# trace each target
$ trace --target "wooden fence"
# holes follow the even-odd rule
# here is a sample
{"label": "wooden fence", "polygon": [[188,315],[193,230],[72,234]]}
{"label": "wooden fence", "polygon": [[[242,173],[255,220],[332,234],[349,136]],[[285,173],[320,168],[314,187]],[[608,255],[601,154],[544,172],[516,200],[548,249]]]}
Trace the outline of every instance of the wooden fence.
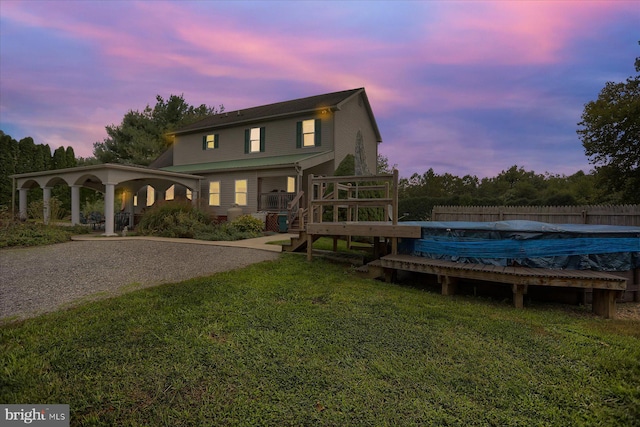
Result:
{"label": "wooden fence", "polygon": [[586,205],[582,206],[435,206],[432,211],[431,221],[457,221],[488,222],[508,220],[527,220],[560,224],[596,224],[630,226],[640,226],[640,205]]}

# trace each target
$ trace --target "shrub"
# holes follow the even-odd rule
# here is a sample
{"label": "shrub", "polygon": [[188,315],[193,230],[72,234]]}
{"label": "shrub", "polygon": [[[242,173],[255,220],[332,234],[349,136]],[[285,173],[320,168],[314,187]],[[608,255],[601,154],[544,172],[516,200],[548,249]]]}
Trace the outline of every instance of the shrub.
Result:
{"label": "shrub", "polygon": [[[67,213],[63,207],[61,202],[55,197],[51,197],[49,201],[49,206],[50,214],[49,219],[53,221],[63,219]],[[27,208],[27,212],[30,218],[41,221],[44,220],[44,200],[37,200],[30,203]]]}
{"label": "shrub", "polygon": [[265,227],[265,225],[263,221],[250,215],[242,215],[232,221],[231,224],[238,232],[245,233],[243,232],[259,235],[261,234]]}
{"label": "shrub", "polygon": [[102,213],[105,211],[104,200],[102,199],[97,199],[92,201],[87,200],[82,210],[83,215],[88,218],[89,218],[92,213]]}
{"label": "shrub", "polygon": [[140,234],[147,235],[157,235],[163,237],[193,238],[211,225],[206,213],[194,207],[189,202],[173,202],[161,203],[153,207],[147,212],[143,216],[137,229]]}
{"label": "shrub", "polygon": [[90,232],[89,228],[82,226],[75,226],[71,227],[65,226],[56,226],[32,223],[25,223],[14,221],[2,221],[0,228],[0,248],[38,246],[65,242],[69,241],[72,235],[78,234],[82,234]]}

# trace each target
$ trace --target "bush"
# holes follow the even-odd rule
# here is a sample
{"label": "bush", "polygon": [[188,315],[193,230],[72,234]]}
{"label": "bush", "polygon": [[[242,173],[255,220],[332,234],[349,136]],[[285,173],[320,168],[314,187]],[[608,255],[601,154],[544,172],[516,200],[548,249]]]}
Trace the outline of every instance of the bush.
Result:
{"label": "bush", "polygon": [[58,226],[30,223],[23,223],[15,221],[6,221],[2,220],[0,228],[0,248],[38,246],[65,242],[69,241],[72,235],[89,233],[90,231],[87,227],[81,226],[75,226],[71,227],[65,226]]}
{"label": "bush", "polygon": [[136,230],[141,234],[146,235],[156,235],[162,237],[193,238],[212,225],[211,224],[206,213],[194,207],[189,202],[173,202],[161,203],[153,207],[147,212],[143,216]]}
{"label": "bush", "polygon": [[181,202],[173,201],[159,204],[150,209],[142,218],[136,230],[139,234],[176,238],[192,238],[213,241],[228,241],[246,239],[261,236],[265,224],[260,220],[249,215],[242,216],[229,223],[214,224],[205,212],[194,207],[188,202]]}
{"label": "bush", "polygon": [[[60,220],[64,218],[67,214],[66,210],[63,207],[61,202],[55,197],[51,197],[49,201],[50,221]],[[27,208],[27,212],[29,217],[33,219],[43,221],[44,219],[44,200],[37,200],[30,203]]]}
{"label": "bush", "polygon": [[249,233],[259,235],[264,231],[265,225],[263,221],[250,215],[242,215],[235,219],[231,222],[231,226],[241,233]]}

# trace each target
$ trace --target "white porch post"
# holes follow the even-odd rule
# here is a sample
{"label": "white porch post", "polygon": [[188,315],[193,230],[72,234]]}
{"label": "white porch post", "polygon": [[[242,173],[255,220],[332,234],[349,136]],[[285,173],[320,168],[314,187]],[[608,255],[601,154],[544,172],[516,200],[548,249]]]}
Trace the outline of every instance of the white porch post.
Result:
{"label": "white porch post", "polygon": [[80,224],[80,186],[76,185],[71,185],[71,221],[72,225]]}
{"label": "white porch post", "polygon": [[19,191],[19,218],[23,221],[27,219],[27,199],[28,189],[26,188],[20,188]]}
{"label": "white porch post", "polygon": [[105,221],[105,236],[114,236],[114,212],[115,184],[109,183],[105,183],[105,209],[104,213]]}
{"label": "white porch post", "polygon": [[44,224],[49,224],[50,218],[50,205],[51,191],[51,187],[44,187],[43,190],[43,220]]}

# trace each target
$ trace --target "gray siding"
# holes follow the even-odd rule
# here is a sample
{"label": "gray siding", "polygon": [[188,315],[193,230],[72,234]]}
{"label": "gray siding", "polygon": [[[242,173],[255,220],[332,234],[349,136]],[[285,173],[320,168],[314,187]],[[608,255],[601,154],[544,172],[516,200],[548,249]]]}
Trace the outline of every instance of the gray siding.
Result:
{"label": "gray siding", "polygon": [[355,154],[356,137],[359,129],[362,133],[365,150],[366,160],[369,171],[375,174],[376,168],[378,149],[378,145],[374,128],[371,124],[365,103],[360,94],[358,94],[343,105],[342,109],[336,114],[335,125],[335,141],[339,141],[335,147],[335,169],[347,154]]}
{"label": "gray siding", "polygon": [[[328,109],[321,113],[313,113],[280,119],[258,121],[200,132],[176,136],[173,152],[173,165],[177,166],[298,154],[310,154],[331,151],[335,151],[335,160],[304,170],[304,176],[299,185],[303,191],[307,192],[308,174],[321,175],[332,175],[336,168],[347,154],[355,154],[356,138],[358,131],[362,133],[368,169],[375,174],[377,158],[377,145],[376,134],[363,97],[359,92],[343,104],[339,110],[333,112]],[[236,170],[210,173],[198,172],[203,178],[199,204],[217,215],[226,215],[228,209],[235,203],[235,179],[247,179],[248,188],[247,205],[242,207],[244,213],[253,213],[258,210],[260,193],[267,193],[273,190],[286,190],[287,176],[298,176],[293,167],[285,168],[246,170]],[[296,122],[308,119],[321,119],[321,145],[317,147],[296,147]],[[257,153],[245,153],[245,130],[256,127],[265,127],[265,151]],[[220,181],[220,207],[208,207],[208,190],[210,181]],[[203,150],[203,137],[209,134],[218,134],[218,148]]]}
{"label": "gray siding", "polygon": [[[248,183],[247,206],[240,206],[245,214],[253,213],[258,211],[259,199],[259,186],[262,186],[261,190],[264,194],[275,189],[279,190],[286,190],[287,176],[296,176],[296,172],[292,167],[272,170],[260,171],[249,170],[233,172],[224,172],[212,174],[204,174],[201,191],[201,205],[209,211],[217,215],[226,215],[227,211],[235,202],[235,181],[241,179],[247,179]],[[220,207],[213,207],[208,205],[209,197],[209,181],[220,181]]]}
{"label": "gray siding", "polygon": [[[333,150],[333,117],[331,112],[317,117],[312,114],[300,117],[247,124],[243,126],[212,130],[212,131],[177,136],[174,144],[173,165],[182,165],[234,160],[261,157],[269,157],[303,153],[310,153],[328,151]],[[320,147],[308,147],[296,148],[296,123],[301,120],[318,118],[322,120],[321,129],[322,143]],[[265,152],[245,154],[244,150],[245,130],[255,127],[265,127]],[[202,145],[203,136],[213,133],[219,134],[219,148],[203,150]]]}

